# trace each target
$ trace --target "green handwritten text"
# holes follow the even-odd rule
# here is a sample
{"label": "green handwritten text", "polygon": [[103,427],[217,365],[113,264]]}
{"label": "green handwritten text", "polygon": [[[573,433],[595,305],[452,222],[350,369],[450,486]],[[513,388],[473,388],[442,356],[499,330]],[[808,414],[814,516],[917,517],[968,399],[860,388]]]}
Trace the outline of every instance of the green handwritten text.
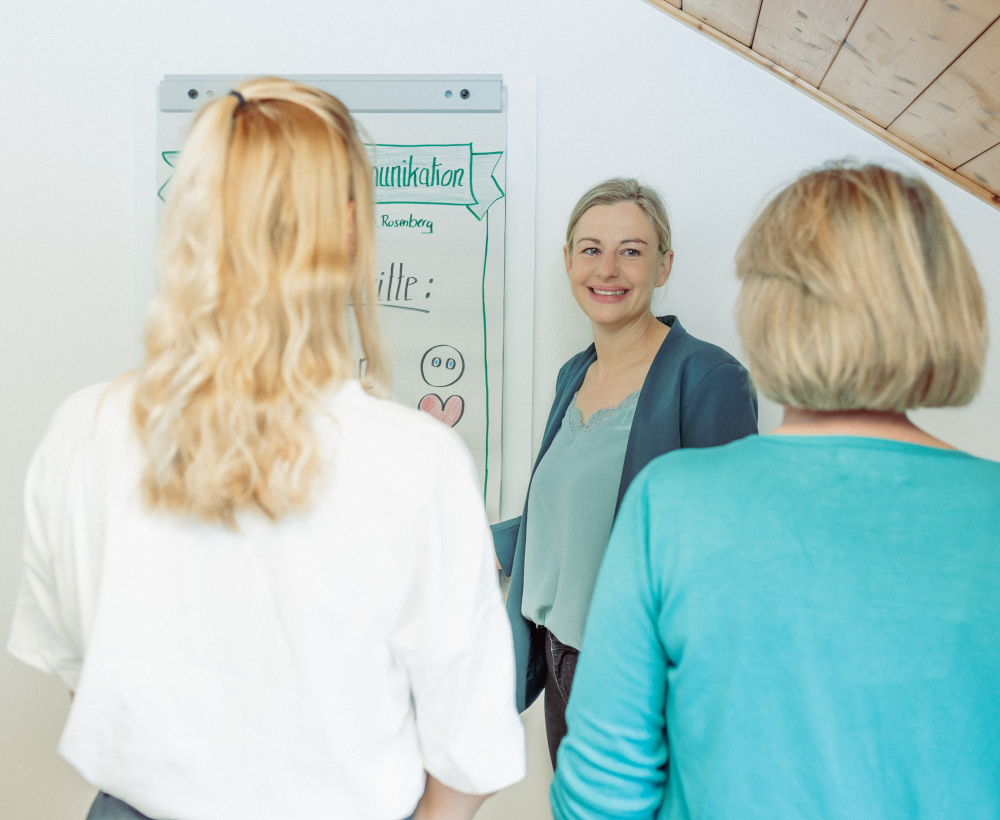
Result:
{"label": "green handwritten text", "polygon": [[411,212],[408,218],[397,219],[393,219],[388,215],[382,213],[380,227],[391,228],[425,228],[419,232],[426,234],[433,234],[433,221],[425,218],[415,218]]}

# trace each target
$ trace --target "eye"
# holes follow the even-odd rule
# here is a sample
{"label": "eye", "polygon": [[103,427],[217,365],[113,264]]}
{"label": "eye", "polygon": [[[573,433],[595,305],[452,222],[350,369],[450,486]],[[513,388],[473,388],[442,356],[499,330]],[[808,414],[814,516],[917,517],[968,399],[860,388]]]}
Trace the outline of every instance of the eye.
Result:
{"label": "eye", "polygon": [[440,357],[434,357],[431,363],[433,367],[438,367],[441,365],[442,361]]}
{"label": "eye", "polygon": [[627,256],[632,257],[636,257],[640,255],[639,250],[634,248],[624,248],[623,253]]}
{"label": "eye", "polygon": [[449,358],[446,363],[446,365],[445,365],[447,369],[452,370],[455,368],[456,364],[455,360],[451,358]]}
{"label": "eye", "polygon": [[582,254],[591,256],[596,255],[599,251],[599,249],[595,247],[586,247],[581,250]]}

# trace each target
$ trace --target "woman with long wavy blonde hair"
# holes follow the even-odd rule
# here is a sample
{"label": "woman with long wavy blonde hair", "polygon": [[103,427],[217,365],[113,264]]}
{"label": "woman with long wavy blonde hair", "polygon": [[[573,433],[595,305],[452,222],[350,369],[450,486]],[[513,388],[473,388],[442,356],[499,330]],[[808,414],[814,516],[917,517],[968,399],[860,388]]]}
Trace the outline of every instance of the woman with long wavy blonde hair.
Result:
{"label": "woman with long wavy blonde hair", "polygon": [[25,573],[8,649],[27,663],[60,676],[75,696],[59,750],[100,792],[88,818],[385,818],[470,818],[486,795],[524,776],[523,732],[514,707],[512,645],[492,563],[491,542],[471,457],[454,433],[428,416],[372,396],[355,378],[354,338],[366,362],[370,391],[387,382],[376,322],[373,178],[364,144],[346,107],[327,93],[287,80],[261,78],[201,108],[183,151],[165,214],[160,257],[161,284],[146,327],[147,358],[137,375],[82,390],[61,406],[30,466],[26,491]]}

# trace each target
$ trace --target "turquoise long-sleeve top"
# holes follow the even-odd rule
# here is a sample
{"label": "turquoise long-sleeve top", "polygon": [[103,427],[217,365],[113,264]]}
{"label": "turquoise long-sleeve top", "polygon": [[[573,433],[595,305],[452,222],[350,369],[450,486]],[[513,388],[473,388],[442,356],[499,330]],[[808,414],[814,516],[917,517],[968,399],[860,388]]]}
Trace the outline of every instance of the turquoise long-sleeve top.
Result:
{"label": "turquoise long-sleeve top", "polygon": [[620,508],[593,598],[567,715],[569,734],[560,747],[551,797],[555,819],[606,817],[735,820],[786,818],[921,820],[999,818],[1000,808],[1000,464],[952,451],[872,438],[765,436],[704,450],[679,450],[656,459],[634,480]]}

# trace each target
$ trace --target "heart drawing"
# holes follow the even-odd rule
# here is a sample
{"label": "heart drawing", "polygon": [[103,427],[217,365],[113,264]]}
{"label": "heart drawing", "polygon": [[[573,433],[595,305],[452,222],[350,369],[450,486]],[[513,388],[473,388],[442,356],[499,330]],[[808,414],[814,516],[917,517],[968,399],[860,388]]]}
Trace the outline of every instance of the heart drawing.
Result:
{"label": "heart drawing", "polygon": [[464,401],[462,397],[455,395],[449,397],[446,401],[442,401],[441,397],[436,394],[432,393],[423,397],[418,404],[418,408],[440,420],[449,426],[454,427],[460,420],[464,412]]}

